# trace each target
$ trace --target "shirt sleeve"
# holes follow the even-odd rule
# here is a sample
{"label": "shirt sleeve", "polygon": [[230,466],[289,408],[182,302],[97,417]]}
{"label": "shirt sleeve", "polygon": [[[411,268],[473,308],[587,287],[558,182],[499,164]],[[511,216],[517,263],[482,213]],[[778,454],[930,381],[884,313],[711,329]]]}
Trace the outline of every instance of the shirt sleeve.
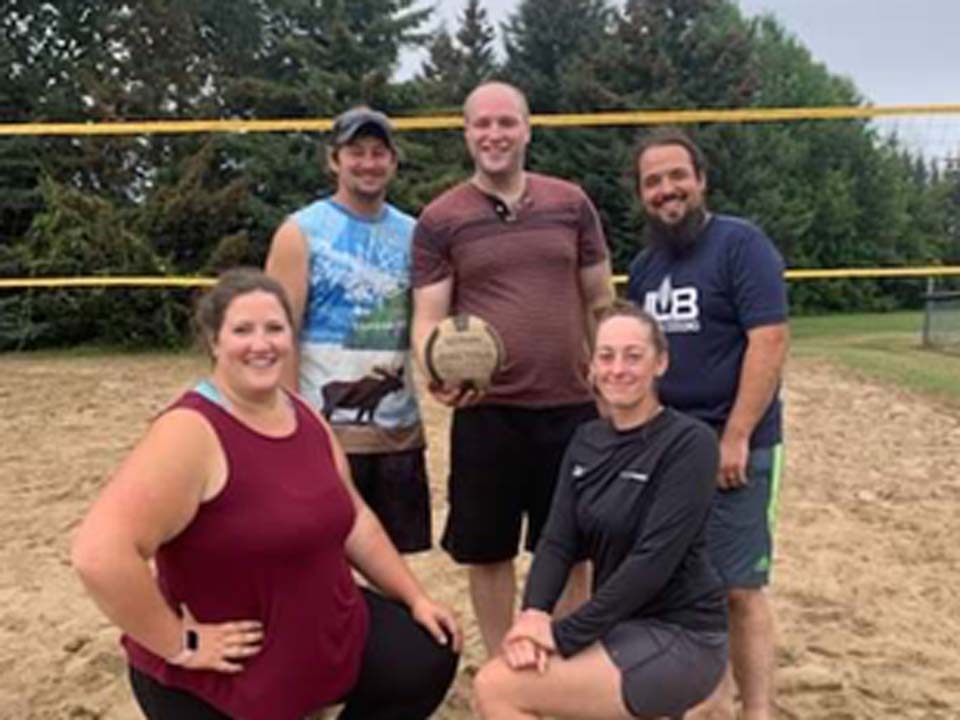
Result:
{"label": "shirt sleeve", "polygon": [[578,552],[582,545],[579,534],[576,516],[575,501],[571,472],[571,449],[577,441],[575,434],[561,463],[559,476],[548,517],[535,551],[534,558],[526,583],[522,605],[523,609],[532,608],[551,612],[565,586],[571,567],[579,559]]}
{"label": "shirt sleeve", "polygon": [[706,520],[715,490],[715,481],[719,460],[719,451],[716,438],[707,427],[696,426],[680,437],[667,453],[657,471],[654,497],[631,550],[620,565],[600,587],[596,588],[591,599],[571,614],[553,622],[553,632],[559,653],[566,658],[573,655],[605,636],[618,622],[633,615],[663,589],[685,556]]}
{"label": "shirt sleeve", "polygon": [[578,223],[578,267],[588,267],[604,260],[608,254],[605,236],[599,215],[594,205],[585,192],[581,192],[580,209]]}
{"label": "shirt sleeve", "polygon": [[417,288],[433,284],[453,275],[453,271],[449,255],[449,241],[447,243],[428,218],[421,216],[414,228],[412,246],[411,279],[412,287]]}
{"label": "shirt sleeve", "polygon": [[784,278],[785,263],[771,240],[757,228],[748,225],[749,229],[738,242],[731,245],[730,266],[733,297],[741,325],[746,329],[786,322],[788,314],[786,284]]}

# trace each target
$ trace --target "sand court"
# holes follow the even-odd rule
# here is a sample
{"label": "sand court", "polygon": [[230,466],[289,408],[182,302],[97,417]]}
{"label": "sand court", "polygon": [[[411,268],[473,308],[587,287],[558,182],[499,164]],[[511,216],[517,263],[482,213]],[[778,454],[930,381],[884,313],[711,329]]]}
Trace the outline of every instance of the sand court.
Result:
{"label": "sand court", "polygon": [[[781,503],[774,591],[779,618],[777,694],[781,718],[811,720],[960,718],[960,424],[960,410],[870,382],[812,359],[792,360],[786,389],[787,467]],[[0,356],[0,653],[0,719],[78,719],[131,720],[140,717],[128,689],[117,634],[88,599],[67,563],[69,536],[107,475],[143,430],[150,417],[206,370],[199,355],[57,355]],[[465,575],[437,550],[414,559],[415,570],[436,596],[455,607],[464,619],[467,645],[458,680],[438,719],[469,719],[469,680],[481,661],[480,639],[469,613]],[[430,401],[426,405],[436,537],[440,532],[445,506],[447,414]]]}

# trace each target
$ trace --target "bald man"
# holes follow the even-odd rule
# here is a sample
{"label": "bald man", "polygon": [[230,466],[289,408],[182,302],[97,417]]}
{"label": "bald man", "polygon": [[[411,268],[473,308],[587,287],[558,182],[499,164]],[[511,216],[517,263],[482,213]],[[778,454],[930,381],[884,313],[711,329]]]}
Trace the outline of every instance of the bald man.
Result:
{"label": "bald man", "polygon": [[[549,510],[561,458],[576,426],[596,416],[596,407],[587,378],[588,343],[596,313],[612,301],[609,255],[597,211],[582,189],[568,181],[525,171],[526,150],[531,139],[528,103],[517,87],[493,81],[474,88],[464,104],[465,141],[474,165],[473,176],[438,196],[421,214],[414,233],[412,284],[414,288],[413,346],[422,368],[425,341],[437,323],[450,314],[468,313],[481,317],[496,328],[504,343],[505,363],[483,395],[435,384],[430,389],[436,399],[454,409],[450,443],[449,514],[441,544],[454,560],[468,567],[472,603],[488,653],[495,654],[513,619],[516,587],[514,563],[525,521],[525,550],[533,551]],[[587,598],[586,567],[579,565],[571,576],[567,608]]]}

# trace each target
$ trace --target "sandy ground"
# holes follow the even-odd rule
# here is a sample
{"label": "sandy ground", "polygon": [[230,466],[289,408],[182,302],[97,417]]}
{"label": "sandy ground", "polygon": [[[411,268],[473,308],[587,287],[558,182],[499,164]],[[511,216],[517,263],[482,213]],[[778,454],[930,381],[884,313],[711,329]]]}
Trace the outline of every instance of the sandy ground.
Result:
{"label": "sandy ground", "polygon": [[[788,472],[783,493],[774,591],[779,618],[777,698],[781,718],[811,720],[894,718],[960,718],[960,412],[858,378],[806,359],[792,363],[788,383]],[[69,535],[105,478],[154,412],[205,369],[197,357],[145,356],[76,357],[0,356],[0,642],[0,719],[51,718],[130,720],[139,716],[128,693],[116,633],[89,602],[66,562]],[[466,620],[467,645],[458,682],[438,717],[453,720],[468,718],[469,678],[480,661],[479,640],[468,611],[464,577],[440,552],[417,558],[415,569],[436,595],[457,608]],[[446,416],[431,404],[428,408],[437,531],[445,511],[444,493]]]}

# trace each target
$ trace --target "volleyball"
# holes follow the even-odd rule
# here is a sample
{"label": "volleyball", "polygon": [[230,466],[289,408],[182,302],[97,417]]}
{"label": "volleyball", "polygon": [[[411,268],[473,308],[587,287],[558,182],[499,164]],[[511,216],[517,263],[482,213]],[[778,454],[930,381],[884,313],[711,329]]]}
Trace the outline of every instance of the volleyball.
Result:
{"label": "volleyball", "polygon": [[479,317],[467,314],[460,314],[443,319],[429,335],[425,349],[425,359],[428,372],[433,380],[446,386],[482,390],[488,387],[494,375],[502,366],[504,355],[502,343],[498,334],[491,325]]}

